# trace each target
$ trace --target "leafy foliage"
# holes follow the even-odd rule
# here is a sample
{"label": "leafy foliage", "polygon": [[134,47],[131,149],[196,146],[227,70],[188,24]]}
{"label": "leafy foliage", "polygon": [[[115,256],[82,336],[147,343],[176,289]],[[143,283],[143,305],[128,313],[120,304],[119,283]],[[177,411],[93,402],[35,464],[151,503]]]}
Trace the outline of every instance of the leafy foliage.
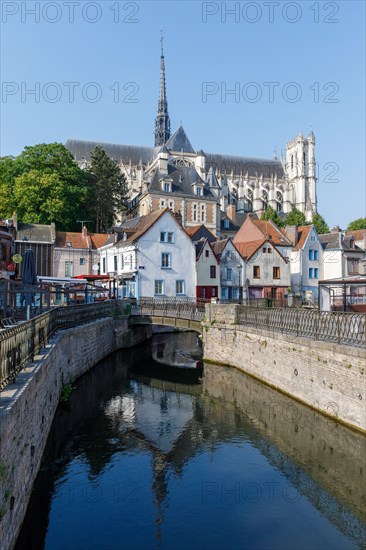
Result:
{"label": "leafy foliage", "polygon": [[279,216],[271,206],[267,206],[269,207],[262,213],[261,220],[269,220],[273,222],[279,227],[284,227],[284,223],[280,216]]}
{"label": "leafy foliage", "polygon": [[294,207],[286,216],[285,220],[285,224],[288,225],[302,226],[307,225],[306,219],[304,213],[303,213],[296,208]]}
{"label": "leafy foliage", "polygon": [[313,217],[312,222],[318,234],[322,234],[329,233],[330,230],[329,227],[322,216],[318,213],[315,213]]}
{"label": "leafy foliage", "polygon": [[126,208],[127,194],[127,182],[116,163],[111,159],[101,147],[96,147],[91,156],[91,165],[88,170],[89,180],[92,191],[93,201],[91,208],[90,214],[93,218],[97,232],[107,230],[113,223],[117,214]]}
{"label": "leafy foliage", "polygon": [[86,214],[91,192],[87,176],[79,167],[68,150],[61,144],[55,143],[51,144],[41,144],[26,148],[18,157],[5,157],[0,159],[0,217],[11,217],[14,211],[17,211],[18,219],[24,222],[46,224],[55,222],[58,229],[77,229],[77,220]]}
{"label": "leafy foliage", "polygon": [[347,230],[353,231],[356,230],[366,229],[366,218],[359,218],[350,222],[347,228]]}

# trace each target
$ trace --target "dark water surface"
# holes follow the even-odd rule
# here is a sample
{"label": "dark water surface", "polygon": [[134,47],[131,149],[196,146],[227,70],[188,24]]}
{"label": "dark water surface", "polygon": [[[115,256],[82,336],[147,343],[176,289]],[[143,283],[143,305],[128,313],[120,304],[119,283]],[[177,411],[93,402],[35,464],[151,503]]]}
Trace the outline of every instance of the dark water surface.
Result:
{"label": "dark water surface", "polygon": [[[158,364],[151,359],[149,345],[131,350],[119,352],[103,361],[77,382],[68,404],[57,411],[40,472],[16,549],[82,550],[143,549],[157,548],[168,549],[344,549],[365,547],[365,438],[327,419],[235,370],[206,364],[204,370],[175,368]],[[170,349],[187,345],[187,335],[173,334],[153,342],[153,354],[160,357]]]}

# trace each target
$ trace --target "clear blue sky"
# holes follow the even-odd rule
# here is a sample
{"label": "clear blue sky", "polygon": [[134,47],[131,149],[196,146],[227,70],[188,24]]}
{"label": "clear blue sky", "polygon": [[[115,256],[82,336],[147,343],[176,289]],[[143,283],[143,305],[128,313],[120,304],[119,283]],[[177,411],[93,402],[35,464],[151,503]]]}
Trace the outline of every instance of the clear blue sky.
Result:
{"label": "clear blue sky", "polygon": [[[332,2],[200,2],[119,2],[115,0],[61,2],[15,2],[2,0],[1,32],[2,95],[1,100],[1,155],[18,155],[25,145],[52,142],[64,142],[70,138],[131,144],[152,145],[159,84],[160,27],[163,27],[167,75],[167,92],[173,131],[182,122],[194,148],[212,152],[272,158],[275,145],[279,154],[289,140],[302,131],[307,136],[312,126],[316,137],[316,156],[319,167],[318,208],[329,224],[345,227],[350,220],[365,216],[365,5],[363,1]],[[203,100],[202,93],[206,81],[212,83],[213,93]],[[39,86],[37,101],[26,91]],[[268,82],[277,82],[271,102]],[[72,86],[64,82],[80,83],[74,89],[74,102],[70,101]],[[236,87],[240,94],[239,98],[224,93]],[[257,102],[250,101],[256,94],[263,94]],[[99,101],[91,102],[97,93],[102,94]],[[39,10],[34,16],[26,10]],[[297,93],[300,101],[291,102]],[[227,13],[236,7],[236,14]]]}

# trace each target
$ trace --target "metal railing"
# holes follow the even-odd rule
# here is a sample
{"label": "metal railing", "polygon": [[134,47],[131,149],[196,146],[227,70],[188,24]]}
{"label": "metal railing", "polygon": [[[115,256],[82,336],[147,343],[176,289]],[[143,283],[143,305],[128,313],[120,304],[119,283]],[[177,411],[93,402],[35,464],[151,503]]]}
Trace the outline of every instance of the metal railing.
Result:
{"label": "metal railing", "polygon": [[322,312],[315,310],[289,309],[291,308],[267,309],[253,309],[242,306],[238,306],[239,310],[238,320],[240,324],[253,327],[260,329],[270,330],[302,337],[360,347],[366,347],[366,315],[361,313]]}
{"label": "metal railing", "polygon": [[132,305],[131,314],[136,315],[145,315],[171,317],[176,317],[182,319],[186,319],[200,321],[205,313],[205,307],[206,303],[210,303],[210,300],[183,299],[165,298],[160,299],[140,298],[138,304]]}
{"label": "metal railing", "polygon": [[109,301],[96,304],[74,305],[67,307],[57,307],[30,320],[19,324],[10,328],[5,329],[0,332],[0,388],[1,390],[12,381],[14,381],[17,375],[27,364],[33,360],[35,355],[42,349],[57,330],[64,329],[89,322],[98,319],[111,316],[116,309],[117,305],[114,301]]}

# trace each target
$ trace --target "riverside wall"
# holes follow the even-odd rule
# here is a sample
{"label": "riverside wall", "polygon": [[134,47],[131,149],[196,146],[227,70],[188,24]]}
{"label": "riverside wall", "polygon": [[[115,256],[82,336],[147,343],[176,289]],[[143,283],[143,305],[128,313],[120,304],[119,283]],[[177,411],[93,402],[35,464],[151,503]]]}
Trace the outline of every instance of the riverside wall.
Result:
{"label": "riverside wall", "polygon": [[1,394],[0,399],[0,544],[2,550],[13,549],[25,515],[33,484],[38,473],[47,439],[63,387],[75,380],[115,350],[132,347],[144,341],[152,335],[154,327],[148,326],[137,327],[132,330],[128,328],[128,317],[120,320],[104,319],[59,332],[23,371],[19,373],[14,384],[8,385]]}
{"label": "riverside wall", "polygon": [[236,323],[235,306],[209,306],[207,310],[203,330],[204,360],[235,367],[244,372],[319,411],[351,427],[366,433],[366,376],[366,349],[359,348],[300,337],[255,328]]}

